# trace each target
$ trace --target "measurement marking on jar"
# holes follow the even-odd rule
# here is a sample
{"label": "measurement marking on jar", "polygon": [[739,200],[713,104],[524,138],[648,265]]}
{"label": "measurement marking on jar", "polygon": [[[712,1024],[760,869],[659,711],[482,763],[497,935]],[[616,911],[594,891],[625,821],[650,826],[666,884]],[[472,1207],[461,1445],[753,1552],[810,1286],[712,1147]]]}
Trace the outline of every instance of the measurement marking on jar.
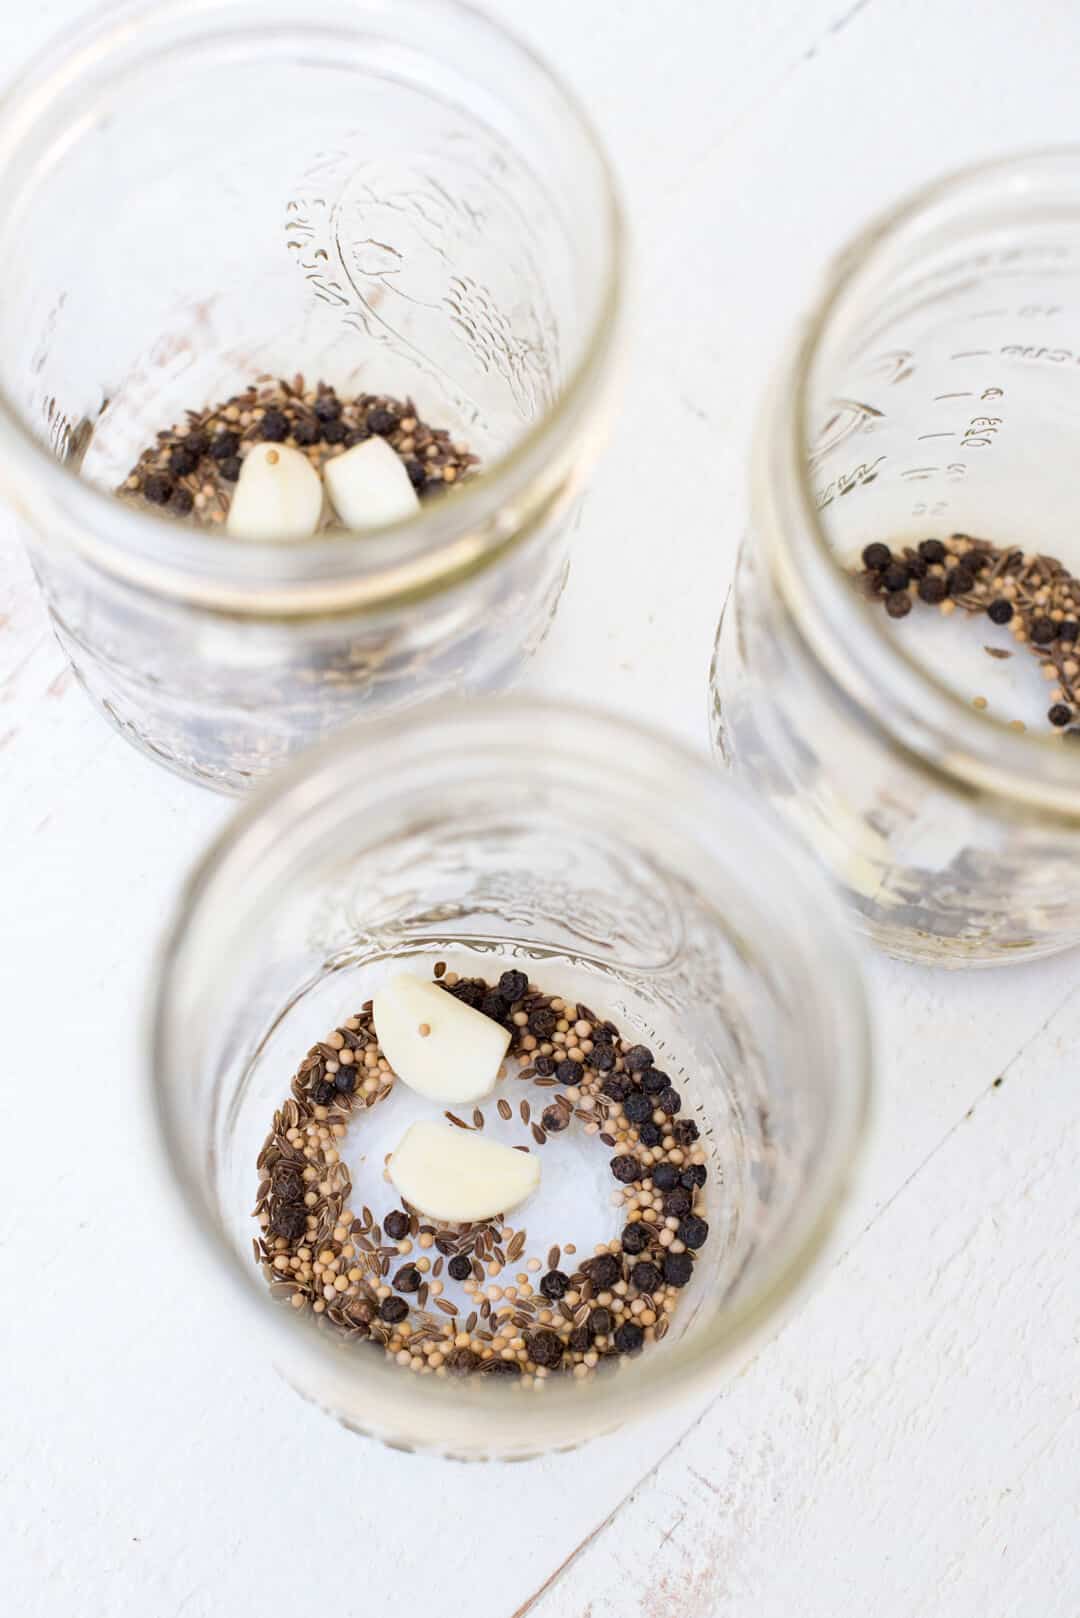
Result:
{"label": "measurement marking on jar", "polygon": [[956,431],[944,431],[919,435],[917,441],[921,441],[940,438],[951,438],[957,436]]}
{"label": "measurement marking on jar", "polygon": [[963,435],[962,443],[964,447],[990,447],[1002,423],[1002,418],[978,416],[972,419]]}
{"label": "measurement marking on jar", "polygon": [[944,393],[939,395],[934,396],[935,402],[951,399],[973,397],[975,396],[972,390],[964,390],[966,391]]}
{"label": "measurement marking on jar", "polygon": [[955,360],[972,357],[988,357],[992,355],[993,351],[989,349],[983,350],[961,351],[950,355],[951,359]]}

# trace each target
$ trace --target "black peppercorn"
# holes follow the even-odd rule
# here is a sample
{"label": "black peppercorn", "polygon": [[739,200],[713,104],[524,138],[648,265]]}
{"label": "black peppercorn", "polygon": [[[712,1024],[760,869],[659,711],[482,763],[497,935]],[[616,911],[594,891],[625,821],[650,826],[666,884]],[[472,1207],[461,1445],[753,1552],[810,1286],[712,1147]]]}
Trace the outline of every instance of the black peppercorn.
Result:
{"label": "black peppercorn", "polygon": [[587,1353],[592,1345],[591,1336],[586,1325],[572,1330],[567,1340],[567,1347],[569,1352],[581,1354]]}
{"label": "black peppercorn", "polygon": [[1080,635],[1080,623],[1075,620],[1067,620],[1058,626],[1059,639],[1063,642],[1070,643],[1075,642]]}
{"label": "black peppercorn", "polygon": [[403,1240],[409,1233],[410,1223],[408,1215],[398,1209],[387,1214],[383,1222],[383,1230],[387,1236],[396,1241]]}
{"label": "black peppercorn", "polygon": [[693,1273],[693,1261],[688,1253],[670,1253],[665,1256],[663,1267],[663,1278],[666,1284],[679,1288],[683,1287],[689,1283]]}
{"label": "black peppercorn", "polygon": [[304,1185],[301,1171],[292,1164],[281,1162],[276,1166],[272,1176],[272,1189],[275,1196],[285,1203],[294,1203],[302,1200]]}
{"label": "black peppercorn", "polygon": [[167,505],[173,492],[173,482],[163,473],[152,473],[145,480],[142,491],[146,499],[156,505]]}
{"label": "black peppercorn", "polygon": [[349,430],[343,442],[346,449],[350,449],[363,442],[367,441],[371,436],[366,427],[358,427]]}
{"label": "black peppercorn", "polygon": [[862,552],[862,560],[865,568],[872,571],[876,571],[886,568],[892,560],[892,553],[888,546],[880,542],[874,542],[866,546]]}
{"label": "black peppercorn", "polygon": [[307,1225],[306,1209],[300,1202],[281,1203],[273,1210],[269,1228],[271,1234],[285,1238],[288,1242],[295,1242],[306,1233]]}
{"label": "black peppercorn", "polygon": [[677,1231],[678,1238],[687,1248],[696,1249],[702,1247],[707,1239],[709,1230],[707,1222],[698,1216],[691,1215],[681,1221]]}
{"label": "black peppercorn", "polygon": [[203,430],[197,429],[189,433],[183,442],[186,447],[196,457],[196,462],[209,451],[209,437]]}
{"label": "black peppercorn", "polygon": [[483,1014],[498,1023],[503,1024],[508,1014],[507,1003],[497,991],[492,989],[485,992],[482,997],[478,1008]]}
{"label": "black peppercorn", "polygon": [[588,1276],[597,1291],[605,1291],[614,1286],[622,1278],[622,1265],[618,1258],[610,1254],[602,1254],[587,1262],[581,1266]]}
{"label": "black peppercorn", "polygon": [[917,581],[921,580],[927,575],[929,564],[920,556],[916,555],[905,559],[905,563],[910,579]]}
{"label": "black peppercorn", "polygon": [[210,444],[208,453],[213,458],[219,461],[224,461],[238,454],[240,446],[240,440],[237,434],[227,430],[216,433]]}
{"label": "black peppercorn", "polygon": [[419,492],[423,491],[427,480],[427,474],[423,463],[415,459],[407,459],[405,463],[405,469],[414,488]]}
{"label": "black peppercorn", "polygon": [[683,1119],[675,1122],[672,1130],[673,1138],[678,1146],[685,1147],[693,1144],[699,1139],[700,1131],[695,1121],[691,1119]]}
{"label": "black peppercorn", "polygon": [[638,1159],[624,1153],[621,1157],[612,1157],[612,1174],[618,1182],[624,1186],[629,1186],[636,1180],[644,1180],[644,1169]]}
{"label": "black peppercorn", "polygon": [[312,417],[299,417],[293,422],[292,435],[298,446],[307,447],[318,444],[322,437],[322,429],[320,423]]}
{"label": "black peppercorn", "polygon": [[220,463],[220,474],[226,481],[235,482],[239,479],[243,463],[239,455],[228,458]]}
{"label": "black peppercorn", "polygon": [[382,407],[375,407],[368,412],[366,420],[367,426],[371,433],[383,436],[393,433],[398,424],[398,416],[392,411]]}
{"label": "black peppercorn", "polygon": [[587,1325],[591,1336],[605,1336],[610,1334],[613,1326],[613,1316],[607,1308],[601,1306],[592,1310],[588,1318]]}
{"label": "black peppercorn", "polygon": [[472,1265],[470,1259],[462,1253],[451,1258],[447,1265],[447,1273],[453,1280],[462,1281],[469,1279],[472,1273]]}
{"label": "black peppercorn", "polygon": [[558,1366],[562,1359],[564,1350],[563,1342],[555,1332],[547,1329],[540,1329],[530,1334],[525,1340],[527,1354],[536,1365],[551,1368]]}
{"label": "black peppercorn", "polygon": [[583,1066],[579,1061],[571,1059],[564,1059],[557,1064],[555,1075],[560,1084],[571,1085],[579,1084],[584,1072]]}
{"label": "black peppercorn", "polygon": [[348,435],[348,430],[344,422],[340,420],[333,420],[323,424],[322,435],[325,442],[331,445],[343,444]]}
{"label": "black peppercorn", "polygon": [[1006,599],[998,598],[992,602],[988,608],[988,616],[993,623],[1001,625],[1007,624],[1012,618],[1014,614],[1014,608],[1012,603]]}
{"label": "black peppercorn", "polygon": [[653,1065],[653,1056],[651,1051],[643,1045],[638,1044],[631,1047],[626,1054],[625,1065],[630,1072],[641,1072]]}
{"label": "black peppercorn", "polygon": [[910,595],[904,590],[887,595],[885,599],[886,612],[891,618],[898,619],[904,617],[910,612],[912,604]]}
{"label": "black peppercorn", "polygon": [[529,1013],[527,1026],[530,1033],[541,1039],[548,1039],[556,1030],[558,1018],[555,1012],[549,1006],[539,1006]]}
{"label": "black peppercorn", "polygon": [[543,1296],[554,1301],[561,1299],[569,1289],[570,1283],[568,1275],[560,1270],[551,1268],[540,1280],[539,1289]]}
{"label": "black peppercorn", "polygon": [[682,1104],[680,1094],[672,1087],[668,1085],[655,1099],[657,1107],[670,1117],[679,1112]]}
{"label": "black peppercorn", "polygon": [[653,1186],[661,1191],[671,1191],[679,1182],[679,1170],[671,1163],[660,1163],[652,1169]]}
{"label": "black peppercorn", "polygon": [[680,1183],[686,1188],[691,1190],[699,1188],[705,1184],[707,1177],[707,1172],[705,1166],[701,1164],[695,1164],[684,1169],[680,1177]]}
{"label": "black peppercorn", "polygon": [[918,595],[923,602],[933,605],[942,602],[946,597],[949,590],[946,581],[941,575],[928,575],[918,584]]}
{"label": "black peppercorn", "polygon": [[974,587],[975,577],[971,570],[963,565],[957,565],[948,575],[948,586],[950,596],[957,598],[969,594]]}
{"label": "black peppercorn", "polygon": [[642,1145],[651,1148],[659,1146],[663,1138],[661,1129],[650,1119],[637,1126],[638,1137]]}
{"label": "black peppercorn", "polygon": [[614,1069],[617,1060],[613,1049],[608,1044],[602,1044],[595,1047],[588,1059],[589,1065],[599,1072],[609,1072]]}
{"label": "black peppercorn", "polygon": [[421,1273],[414,1264],[406,1264],[399,1269],[394,1276],[392,1284],[396,1290],[406,1293],[417,1292],[422,1282]]}
{"label": "black peppercorn", "polygon": [[356,1074],[354,1065],[340,1067],[334,1078],[334,1086],[336,1091],[341,1094],[348,1095],[354,1093],[356,1086]]}
{"label": "black peppercorn", "polygon": [[940,564],[944,562],[946,557],[946,551],[942,542],[936,539],[928,539],[921,542],[918,547],[919,555],[929,564]]}
{"label": "black peppercorn", "polygon": [[651,1068],[642,1073],[641,1082],[643,1088],[648,1094],[655,1095],[666,1089],[670,1083],[670,1077],[659,1069]]}
{"label": "black peppercorn", "polygon": [[174,477],[183,477],[191,475],[197,469],[200,457],[193,449],[189,441],[185,441],[173,447],[169,459],[169,470]]}
{"label": "black peppercorn", "polygon": [[453,1349],[446,1359],[445,1365],[448,1372],[454,1377],[463,1377],[472,1373],[481,1362],[479,1356],[467,1347]]}
{"label": "black peppercorn", "polygon": [[633,1091],[623,1102],[623,1111],[629,1122],[636,1124],[641,1123],[651,1118],[653,1107],[652,1101],[640,1091]]}
{"label": "black peppercorn", "polygon": [[566,1129],[570,1120],[570,1114],[567,1108],[553,1104],[544,1109],[541,1120],[544,1129],[550,1133],[557,1133]]}
{"label": "black peppercorn", "polygon": [[385,1323],[396,1324],[406,1319],[409,1311],[408,1305],[403,1298],[391,1296],[383,1300],[379,1306],[379,1316]]}
{"label": "black peppercorn", "polygon": [[1045,616],[1038,616],[1031,621],[1030,638],[1035,645],[1048,645],[1057,637],[1057,627],[1053,620]]}
{"label": "black peppercorn", "polygon": [[183,516],[190,514],[194,507],[194,498],[190,490],[183,486],[179,485],[174,488],[169,501],[169,509],[176,514]]}
{"label": "black peppercorn", "polygon": [[692,1206],[692,1193],[681,1185],[666,1193],[663,1199],[663,1212],[666,1217],[680,1218],[689,1213]]}
{"label": "black peppercorn", "polygon": [[624,1228],[621,1239],[621,1244],[623,1251],[632,1256],[642,1253],[649,1245],[651,1239],[648,1226],[642,1221],[635,1221]]}
{"label": "black peppercorn", "polygon": [[267,409],[258,425],[259,436],[263,440],[269,442],[282,442],[289,436],[290,426],[288,417],[279,409],[272,407]]}
{"label": "black peppercorn", "polygon": [[1049,708],[1047,718],[1052,725],[1059,728],[1068,725],[1072,718],[1072,710],[1064,704],[1056,703]]}
{"label": "black peppercorn", "polygon": [[883,570],[881,581],[883,589],[887,592],[892,592],[905,590],[909,582],[909,573],[907,568],[899,562],[893,562]]}
{"label": "black peppercorn", "polygon": [[523,998],[528,989],[528,978],[524,972],[513,970],[508,970],[501,975],[498,982],[498,992],[505,1001],[512,1004]]}
{"label": "black peppercorn", "polygon": [[501,1378],[520,1376],[522,1367],[515,1361],[498,1358],[483,1362],[481,1368],[482,1374]]}
{"label": "black peppercorn", "polygon": [[616,1030],[608,1023],[594,1025],[592,1036],[594,1044],[604,1044],[611,1045],[614,1040]]}
{"label": "black peppercorn", "polygon": [[330,1080],[322,1079],[313,1086],[311,1093],[312,1098],[316,1105],[326,1106],[330,1104],[334,1098],[336,1092],[333,1084]]}
{"label": "black peppercorn", "polygon": [[316,400],[313,407],[315,416],[323,423],[339,419],[343,407],[334,393],[322,393]]}
{"label": "black peppercorn", "polygon": [[662,1278],[660,1269],[653,1263],[647,1260],[641,1260],[631,1268],[630,1279],[633,1285],[642,1293],[653,1293],[661,1284]]}
{"label": "black peppercorn", "polygon": [[625,1321],[616,1331],[614,1335],[614,1345],[620,1354],[630,1354],[640,1350],[644,1342],[644,1330],[632,1321]]}
{"label": "black peppercorn", "polygon": [[543,1077],[549,1077],[554,1074],[555,1066],[555,1062],[554,1058],[548,1055],[541,1055],[535,1058],[534,1068],[537,1075]]}

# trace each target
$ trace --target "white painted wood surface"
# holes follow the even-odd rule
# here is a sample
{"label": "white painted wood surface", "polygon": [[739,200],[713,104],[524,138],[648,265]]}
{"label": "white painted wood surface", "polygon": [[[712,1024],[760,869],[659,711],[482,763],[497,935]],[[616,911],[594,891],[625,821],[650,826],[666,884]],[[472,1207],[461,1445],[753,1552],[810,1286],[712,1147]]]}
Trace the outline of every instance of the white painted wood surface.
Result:
{"label": "white painted wood surface", "polygon": [[[457,1469],[380,1450],[342,1432],[291,1395],[265,1364],[237,1363],[196,1256],[163,1210],[137,1104],[136,1028],[148,952],[184,868],[229,808],[151,768],[102,725],[73,686],[5,525],[0,582],[0,985],[11,1143],[0,1170],[0,1552],[4,1609],[25,1618],[247,1618],[247,1614],[447,1610],[489,1618],[742,1618],[1075,1618],[1080,1611],[1080,1382],[1078,1376],[1080,1209],[1080,999],[1074,958],[974,979],[871,963],[883,1059],[878,1129],[834,1264],[800,1313],[706,1409],[672,1426],[647,1422],[576,1454],[524,1466]],[[708,650],[743,518],[747,430],[773,355],[823,260],[861,218],[939,169],[1020,145],[1079,139],[1080,34],[1073,0],[765,0],[739,7],[714,0],[500,0],[499,7],[586,96],[622,167],[638,240],[637,323],[625,410],[586,507],[572,582],[554,633],[529,678],[545,690],[589,689],[703,743]],[[0,7],[0,59],[7,70],[77,8],[68,0]]]}

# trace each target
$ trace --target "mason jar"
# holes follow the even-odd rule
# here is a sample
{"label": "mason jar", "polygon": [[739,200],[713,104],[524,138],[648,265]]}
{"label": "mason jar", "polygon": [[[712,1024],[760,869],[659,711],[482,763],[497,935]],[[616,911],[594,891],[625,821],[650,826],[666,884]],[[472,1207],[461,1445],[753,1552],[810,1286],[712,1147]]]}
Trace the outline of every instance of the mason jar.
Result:
{"label": "mason jar", "polygon": [[[884,545],[922,570],[942,549],[992,546],[1004,585],[1017,601],[1055,575],[1080,575],[1075,422],[1080,411],[1080,150],[1013,157],[941,180],[862,234],[841,255],[778,372],[760,416],[753,466],[750,525],[718,631],[710,679],[715,750],[726,765],[781,813],[837,880],[859,930],[898,958],[956,966],[989,965],[1050,954],[1080,942],[1080,752],[1076,714],[1048,685],[1018,616],[1003,628],[981,608],[992,596],[927,605],[914,577],[886,608],[859,560],[868,545]],[[1068,622],[1051,627],[1049,652],[1068,657]]]}
{"label": "mason jar", "polygon": [[[0,103],[0,472],[59,638],[81,682],[101,711],[146,754],[207,785],[237,791],[319,734],[439,693],[503,684],[544,637],[566,577],[571,512],[605,425],[622,295],[623,228],[608,163],[582,110],[531,52],[477,12],[448,0],[171,0],[123,2],[54,42]],[[158,432],[264,378],[297,376],[350,392],[395,396],[480,458],[476,474],[398,525],[366,536],[322,533],[292,544],[246,543],[113,494]]]}
{"label": "mason jar", "polygon": [[[574,1444],[703,1389],[775,1318],[815,1265],[849,1184],[865,1122],[871,1063],[866,1004],[847,927],[811,857],[705,760],[624,720],[531,699],[500,697],[482,705],[446,701],[349,731],[287,767],[245,804],[186,884],[152,981],[151,1097],[167,1175],[205,1251],[208,1276],[233,1299],[237,1352],[269,1355],[296,1388],[347,1426],[397,1445],[469,1458],[515,1458]],[[680,1119],[695,1122],[709,1234],[666,1335],[590,1378],[551,1376],[539,1390],[476,1374],[464,1380],[402,1368],[369,1341],[345,1341],[305,1304],[273,1296],[252,1252],[263,1142],[306,1051],[363,1007],[389,973],[448,969],[493,983],[507,970],[522,971],[543,991],[612,1021],[625,1041],[644,1042],[682,1096]],[[512,1220],[530,1234],[511,1271],[556,1240],[580,1259],[621,1232],[607,1145],[575,1115],[571,1127],[546,1140],[540,1187]],[[399,1083],[334,1142],[352,1175],[351,1202],[382,1221],[395,1196],[382,1164],[411,1120],[443,1112]],[[521,1107],[531,1096],[535,1120],[559,1092],[514,1069],[482,1106],[485,1135],[538,1152]]]}

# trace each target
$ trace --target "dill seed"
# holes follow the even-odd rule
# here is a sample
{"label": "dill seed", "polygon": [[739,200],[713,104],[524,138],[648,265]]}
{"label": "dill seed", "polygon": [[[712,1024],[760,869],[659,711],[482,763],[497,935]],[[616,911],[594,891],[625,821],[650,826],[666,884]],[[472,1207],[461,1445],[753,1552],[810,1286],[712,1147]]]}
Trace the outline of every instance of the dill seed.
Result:
{"label": "dill seed", "polygon": [[497,1109],[500,1117],[505,1121],[511,1120],[512,1115],[512,1110],[508,1102],[504,1099],[500,1098],[497,1103]]}

